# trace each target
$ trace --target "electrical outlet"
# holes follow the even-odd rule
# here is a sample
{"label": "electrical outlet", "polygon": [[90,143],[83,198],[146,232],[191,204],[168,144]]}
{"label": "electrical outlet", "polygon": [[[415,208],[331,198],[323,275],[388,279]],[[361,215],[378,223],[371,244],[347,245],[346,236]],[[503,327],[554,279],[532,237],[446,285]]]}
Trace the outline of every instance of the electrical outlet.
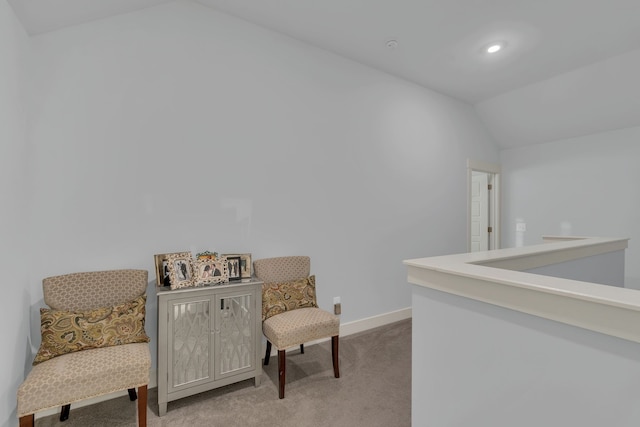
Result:
{"label": "electrical outlet", "polygon": [[341,303],[335,303],[334,306],[334,314],[339,315],[341,314]]}
{"label": "electrical outlet", "polygon": [[525,232],[526,230],[526,223],[518,222],[520,223],[516,223],[516,231],[519,232]]}

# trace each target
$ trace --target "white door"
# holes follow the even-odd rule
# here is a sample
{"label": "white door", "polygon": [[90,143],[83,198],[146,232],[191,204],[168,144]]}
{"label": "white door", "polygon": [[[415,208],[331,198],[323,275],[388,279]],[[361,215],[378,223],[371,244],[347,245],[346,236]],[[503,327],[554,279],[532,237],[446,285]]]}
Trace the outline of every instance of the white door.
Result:
{"label": "white door", "polygon": [[473,170],[471,184],[471,224],[470,228],[471,240],[471,252],[482,251],[489,250],[489,195],[488,186],[489,182],[487,173],[474,171]]}

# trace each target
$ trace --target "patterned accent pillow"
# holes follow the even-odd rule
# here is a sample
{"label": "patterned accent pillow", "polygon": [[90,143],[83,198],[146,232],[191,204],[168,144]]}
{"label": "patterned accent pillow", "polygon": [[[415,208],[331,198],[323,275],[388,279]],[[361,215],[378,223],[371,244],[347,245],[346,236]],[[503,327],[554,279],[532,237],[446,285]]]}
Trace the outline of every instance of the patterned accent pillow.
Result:
{"label": "patterned accent pillow", "polygon": [[146,294],[135,299],[115,306],[75,312],[41,308],[41,344],[33,363],[34,365],[58,356],[77,351],[133,343],[149,342],[150,340],[144,329]]}
{"label": "patterned accent pillow", "polygon": [[263,321],[274,315],[299,308],[312,307],[318,307],[316,299],[315,286],[315,276],[312,275],[307,278],[287,282],[275,283],[267,283],[263,284],[262,291],[263,296],[262,303],[262,317]]}

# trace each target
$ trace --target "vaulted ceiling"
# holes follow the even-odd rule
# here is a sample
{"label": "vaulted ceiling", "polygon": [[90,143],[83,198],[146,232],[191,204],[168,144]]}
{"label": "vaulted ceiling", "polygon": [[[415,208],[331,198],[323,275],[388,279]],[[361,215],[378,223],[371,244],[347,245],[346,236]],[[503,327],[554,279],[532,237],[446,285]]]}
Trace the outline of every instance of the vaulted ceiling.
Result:
{"label": "vaulted ceiling", "polygon": [[[474,105],[502,149],[568,138],[625,127],[640,126],[640,84],[636,81],[640,71],[640,0],[268,0],[174,0],[198,3],[268,28]],[[165,3],[172,0],[8,0],[29,34],[34,35],[89,21]],[[491,56],[485,48],[493,42],[501,42],[505,48]]]}

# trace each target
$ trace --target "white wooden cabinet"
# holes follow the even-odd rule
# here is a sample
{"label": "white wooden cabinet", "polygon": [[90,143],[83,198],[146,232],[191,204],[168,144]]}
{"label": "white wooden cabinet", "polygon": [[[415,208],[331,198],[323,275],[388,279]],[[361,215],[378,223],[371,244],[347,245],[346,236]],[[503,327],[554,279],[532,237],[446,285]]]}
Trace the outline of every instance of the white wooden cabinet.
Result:
{"label": "white wooden cabinet", "polygon": [[158,289],[158,394],[159,416],[166,414],[168,402],[215,388],[251,378],[255,378],[255,387],[259,386],[262,373],[261,354],[261,324],[262,282],[253,279],[243,281],[174,290]]}

